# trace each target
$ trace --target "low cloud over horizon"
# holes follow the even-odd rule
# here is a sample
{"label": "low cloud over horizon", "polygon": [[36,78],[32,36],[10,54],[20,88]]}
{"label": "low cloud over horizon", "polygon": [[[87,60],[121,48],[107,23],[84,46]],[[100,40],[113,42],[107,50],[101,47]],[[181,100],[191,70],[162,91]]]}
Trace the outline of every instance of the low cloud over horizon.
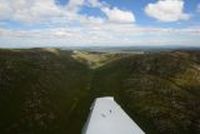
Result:
{"label": "low cloud over horizon", "polygon": [[127,1],[117,0],[113,2],[112,0],[35,0],[0,0],[0,47],[52,47],[85,46],[136,46],[140,45],[153,46],[174,45],[185,46],[196,46],[200,47],[200,7],[200,2],[187,0],[154,0],[150,2],[147,0],[141,0]]}

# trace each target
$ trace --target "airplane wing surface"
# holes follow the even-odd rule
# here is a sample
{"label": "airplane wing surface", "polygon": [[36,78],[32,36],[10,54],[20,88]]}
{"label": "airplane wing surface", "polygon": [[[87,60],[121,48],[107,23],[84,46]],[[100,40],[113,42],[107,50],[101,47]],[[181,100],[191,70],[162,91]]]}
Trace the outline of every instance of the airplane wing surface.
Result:
{"label": "airplane wing surface", "polygon": [[91,112],[86,123],[84,128],[83,129],[82,134],[145,134],[142,130],[123,110],[119,105],[115,102],[113,97],[104,97],[102,98],[97,98],[93,104],[91,108]]}

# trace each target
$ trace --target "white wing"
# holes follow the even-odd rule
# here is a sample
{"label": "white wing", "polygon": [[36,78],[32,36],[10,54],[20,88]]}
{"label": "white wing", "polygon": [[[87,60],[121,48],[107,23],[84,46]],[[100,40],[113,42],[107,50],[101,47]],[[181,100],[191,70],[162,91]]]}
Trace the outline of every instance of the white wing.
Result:
{"label": "white wing", "polygon": [[135,122],[128,116],[118,104],[114,101],[113,97],[104,97],[102,98],[97,98],[93,104],[91,108],[91,112],[88,118],[88,120],[83,130],[82,134],[145,134]]}

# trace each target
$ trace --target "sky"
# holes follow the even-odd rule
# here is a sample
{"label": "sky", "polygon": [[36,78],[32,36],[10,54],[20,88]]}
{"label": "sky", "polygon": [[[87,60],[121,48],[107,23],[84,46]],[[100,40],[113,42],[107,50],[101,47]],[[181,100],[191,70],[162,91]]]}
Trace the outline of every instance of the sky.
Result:
{"label": "sky", "polygon": [[193,46],[200,47],[200,0],[0,0],[0,48],[36,47],[58,47],[81,46]]}

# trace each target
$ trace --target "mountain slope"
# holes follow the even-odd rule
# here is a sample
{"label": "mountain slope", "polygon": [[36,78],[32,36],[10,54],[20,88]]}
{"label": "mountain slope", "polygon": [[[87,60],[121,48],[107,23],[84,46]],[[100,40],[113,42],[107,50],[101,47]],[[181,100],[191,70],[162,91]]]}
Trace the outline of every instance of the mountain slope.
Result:
{"label": "mountain slope", "polygon": [[[79,133],[85,119],[83,119],[81,123],[82,111],[74,111],[77,105],[79,105],[87,92],[87,84],[90,78],[90,71],[86,66],[76,61],[71,58],[71,52],[58,51],[59,55],[45,50],[33,49],[34,50],[6,51],[2,50],[0,53],[0,81],[1,79],[0,88],[0,107],[1,111],[0,118],[0,133],[63,133],[69,132],[70,133]],[[89,103],[87,108],[86,106],[86,112],[89,108]],[[70,127],[72,123],[74,127]],[[72,120],[69,118],[75,118]]]}
{"label": "mountain slope", "polygon": [[[84,60],[79,57],[76,59],[73,52],[56,49],[30,49],[28,50],[0,50],[0,133],[5,134],[9,134],[13,133],[18,134],[60,134],[64,133],[75,134],[80,134],[89,112],[89,108],[95,98],[101,96],[114,96],[116,100],[124,109],[139,125],[146,133],[155,134],[196,134],[200,132],[200,67],[200,52],[196,51],[178,51],[138,55],[130,54],[116,54],[118,55],[107,54],[91,53],[84,54]],[[88,62],[88,54],[90,59],[95,57],[96,58]]]}
{"label": "mountain slope", "polygon": [[199,106],[200,102],[199,98],[200,81],[199,77],[200,75],[200,71],[193,67],[195,62],[191,61],[190,57],[184,58],[186,57],[173,53],[165,54],[155,54],[147,55],[131,56],[112,63],[105,66],[97,70],[96,77],[96,82],[94,86],[93,94],[100,96],[109,94],[110,95],[116,96],[117,100],[124,108],[140,125],[147,133],[176,133],[180,134],[187,133],[199,133],[200,129],[199,127],[200,115],[199,117],[200,108]]}

